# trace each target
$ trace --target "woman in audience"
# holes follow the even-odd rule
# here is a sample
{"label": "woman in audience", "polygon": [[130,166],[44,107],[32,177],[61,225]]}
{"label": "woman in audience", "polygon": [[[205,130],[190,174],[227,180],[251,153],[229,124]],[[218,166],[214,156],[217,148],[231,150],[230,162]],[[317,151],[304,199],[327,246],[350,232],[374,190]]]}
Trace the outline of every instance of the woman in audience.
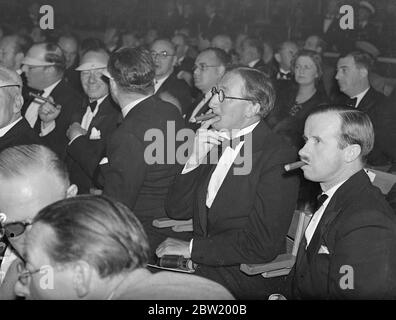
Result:
{"label": "woman in audience", "polygon": [[295,146],[300,149],[304,142],[302,138],[305,121],[312,109],[328,103],[328,97],[320,90],[318,90],[318,84],[322,75],[322,61],[319,54],[310,50],[300,50],[294,58],[292,62],[292,69],[297,86],[288,93],[276,93],[281,95],[286,94],[287,96],[283,105],[279,105],[277,111],[277,123],[273,129],[284,136]]}

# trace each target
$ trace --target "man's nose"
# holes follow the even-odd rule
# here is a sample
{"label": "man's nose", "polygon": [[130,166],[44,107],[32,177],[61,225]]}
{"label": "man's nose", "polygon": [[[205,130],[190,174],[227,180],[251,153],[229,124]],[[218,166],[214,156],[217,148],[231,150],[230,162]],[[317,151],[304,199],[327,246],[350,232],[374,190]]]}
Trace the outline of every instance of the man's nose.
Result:
{"label": "man's nose", "polygon": [[14,288],[15,295],[19,297],[23,297],[27,299],[29,297],[30,293],[28,285],[25,285],[23,284],[18,280],[15,285]]}

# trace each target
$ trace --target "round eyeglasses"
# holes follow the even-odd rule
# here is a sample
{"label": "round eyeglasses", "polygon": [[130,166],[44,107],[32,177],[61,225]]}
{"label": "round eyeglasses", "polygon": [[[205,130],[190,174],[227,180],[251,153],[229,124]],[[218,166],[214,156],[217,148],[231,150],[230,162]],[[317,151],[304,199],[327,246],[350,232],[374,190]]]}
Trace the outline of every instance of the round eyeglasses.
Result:
{"label": "round eyeglasses", "polygon": [[21,285],[27,286],[32,275],[37,273],[41,271],[41,268],[36,269],[32,271],[31,271],[26,268],[26,266],[25,262],[21,261],[16,266],[18,274],[18,280],[23,284]]}
{"label": "round eyeglasses", "polygon": [[27,225],[28,227],[31,223],[29,222],[24,222],[20,221],[16,222],[8,223],[1,225],[0,230],[0,237],[4,237],[4,236],[10,239],[17,237],[21,235],[25,232]]}
{"label": "round eyeglasses", "polygon": [[166,51],[157,52],[153,51],[151,51],[151,56],[152,56],[154,60],[155,59],[158,57],[162,59],[164,59],[168,57],[172,57],[176,55],[175,54],[171,54]]}
{"label": "round eyeglasses", "polygon": [[220,66],[216,65],[211,65],[201,64],[197,64],[199,65],[194,65],[193,67],[193,71],[198,70],[202,72],[206,71],[207,70],[209,69],[207,68],[215,68]]}
{"label": "round eyeglasses", "polygon": [[226,99],[238,100],[254,102],[253,101],[252,99],[236,97],[228,96],[227,97],[222,89],[220,89],[220,90],[215,87],[213,87],[211,91],[212,95],[212,96],[217,95],[219,102],[223,102]]}

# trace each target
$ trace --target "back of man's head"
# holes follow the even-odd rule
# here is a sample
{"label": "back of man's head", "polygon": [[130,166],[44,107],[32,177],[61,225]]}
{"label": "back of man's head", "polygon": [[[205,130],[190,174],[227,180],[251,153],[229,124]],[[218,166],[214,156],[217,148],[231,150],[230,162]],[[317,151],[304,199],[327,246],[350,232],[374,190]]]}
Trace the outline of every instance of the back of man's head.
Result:
{"label": "back of man's head", "polygon": [[360,51],[354,51],[345,55],[340,57],[340,58],[351,57],[354,61],[357,68],[362,69],[362,68],[367,70],[367,74],[368,73],[372,70],[374,63],[374,61],[372,57],[367,53]]}
{"label": "back of man's head", "polygon": [[154,83],[155,69],[152,57],[149,51],[141,47],[137,48],[123,48],[111,54],[108,65],[108,71],[121,91],[127,93],[135,93],[147,95],[153,92],[154,88]]}
{"label": "back of man's head", "polygon": [[59,201],[41,210],[34,219],[33,225],[44,224],[52,229],[53,239],[47,239],[47,253],[53,263],[62,264],[72,263],[83,260],[95,268],[101,278],[112,277],[147,265],[149,248],[147,238],[143,228],[136,216],[123,204],[102,196],[85,195]]}

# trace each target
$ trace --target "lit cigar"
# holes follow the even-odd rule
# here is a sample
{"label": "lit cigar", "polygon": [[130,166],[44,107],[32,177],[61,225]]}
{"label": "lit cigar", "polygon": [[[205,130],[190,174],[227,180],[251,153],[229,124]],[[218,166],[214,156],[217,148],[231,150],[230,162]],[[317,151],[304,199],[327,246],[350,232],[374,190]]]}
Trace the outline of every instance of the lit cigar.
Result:
{"label": "lit cigar", "polygon": [[197,122],[201,121],[205,121],[210,119],[216,117],[217,115],[213,113],[208,113],[210,114],[203,114],[205,115],[195,117],[195,118]]}
{"label": "lit cigar", "polygon": [[41,96],[32,92],[29,92],[29,95],[35,97],[37,99],[41,100],[41,101],[49,103],[55,106],[56,108],[56,104],[47,98]]}
{"label": "lit cigar", "polygon": [[293,163],[287,164],[284,166],[285,171],[290,171],[300,168],[305,165],[306,165],[306,162],[302,161],[298,161]]}

